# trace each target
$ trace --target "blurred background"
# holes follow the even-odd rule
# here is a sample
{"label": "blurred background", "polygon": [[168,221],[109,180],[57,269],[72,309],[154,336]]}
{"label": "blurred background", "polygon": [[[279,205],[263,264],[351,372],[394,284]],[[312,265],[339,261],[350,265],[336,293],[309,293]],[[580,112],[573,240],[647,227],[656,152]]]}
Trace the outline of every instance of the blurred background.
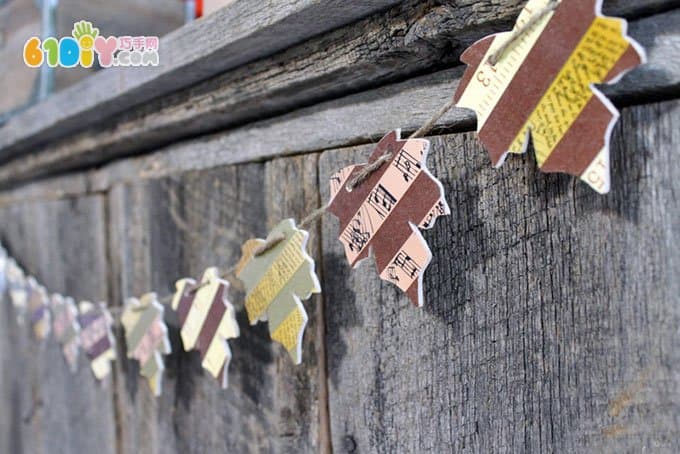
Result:
{"label": "blurred background", "polygon": [[45,65],[38,71],[25,65],[22,60],[22,50],[27,38],[33,36],[46,37],[53,36],[59,38],[70,35],[74,23],[81,20],[91,21],[105,36],[139,36],[162,36],[176,29],[187,22],[208,14],[232,2],[232,0],[22,0],[0,0],[0,78],[0,86],[5,88],[0,99],[0,121],[54,92],[70,85],[100,68],[89,68],[50,68]]}

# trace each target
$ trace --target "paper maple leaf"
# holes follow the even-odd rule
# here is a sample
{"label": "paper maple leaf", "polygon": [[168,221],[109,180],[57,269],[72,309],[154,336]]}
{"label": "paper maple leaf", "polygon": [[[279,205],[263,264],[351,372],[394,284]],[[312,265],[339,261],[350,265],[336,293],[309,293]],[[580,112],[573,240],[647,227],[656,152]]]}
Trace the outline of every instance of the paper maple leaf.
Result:
{"label": "paper maple leaf", "polygon": [[64,297],[59,294],[53,294],[50,299],[50,304],[53,317],[53,329],[55,338],[62,346],[62,350],[68,364],[72,372],[76,372],[77,364],[78,351],[80,343],[79,335],[80,331],[80,326],[77,319],[78,315],[77,308],[73,299],[69,297]]}
{"label": "paper maple leaf", "polygon": [[80,313],[78,317],[78,321],[81,327],[80,339],[82,347],[91,362],[91,368],[96,378],[100,381],[111,372],[111,366],[110,362],[116,360],[115,341],[112,331],[113,318],[103,302],[96,304],[86,301],[82,301],[79,305]]}
{"label": "paper maple leaf", "polygon": [[389,133],[379,141],[368,163],[375,161],[388,150],[393,153],[393,157],[350,192],[346,186],[350,180],[365,165],[356,165],[345,168],[331,177],[331,201],[328,208],[340,221],[340,238],[350,265],[354,266],[369,255],[369,250],[373,250],[381,279],[392,282],[408,295],[415,305],[422,306],[423,302],[422,278],[431,258],[431,251],[417,228],[430,229],[439,215],[450,214],[441,183],[429,173],[425,165],[430,142],[423,139],[401,139],[399,130]]}
{"label": "paper maple leaf", "polygon": [[[599,0],[563,0],[556,8],[534,24],[505,51],[493,67],[488,58],[507,41],[512,32],[490,35],[475,43],[462,54],[461,60],[468,65],[454,98],[458,106],[470,108],[476,112],[479,138],[488,151],[495,167],[501,165],[508,153],[524,153],[531,135],[539,167],[546,172],[563,172],[579,177],[601,194],[608,192],[610,187],[609,166],[609,142],[612,128],[618,117],[618,111],[592,84],[615,82],[626,72],[644,61],[644,50],[626,35],[626,21],[601,16]],[[548,0],[530,0],[518,18],[516,28],[521,26],[546,7]]]}
{"label": "paper maple leaf", "polygon": [[236,275],[244,282],[246,290],[245,305],[250,324],[254,325],[259,321],[267,321],[271,338],[284,346],[296,365],[301,362],[301,343],[308,317],[301,300],[321,291],[313,260],[306,252],[308,232],[296,228],[294,220],[285,219],[269,233],[268,239],[282,235],[284,239],[274,247],[258,257],[254,257],[255,250],[267,241],[260,239],[251,239],[242,246],[242,257],[237,267]]}
{"label": "paper maple leaf", "polygon": [[46,339],[50,332],[51,315],[49,309],[49,301],[46,289],[36,281],[34,277],[30,276],[27,280],[27,286],[28,292],[27,303],[30,319],[30,324],[34,335],[38,340],[42,341]]}
{"label": "paper maple leaf", "polygon": [[163,355],[171,354],[171,346],[168,337],[168,329],[163,320],[164,308],[158,301],[155,293],[148,293],[139,298],[127,298],[125,305],[125,309],[121,317],[121,322],[125,330],[128,357],[140,362],[140,374],[147,378],[154,395],[159,396],[161,391],[164,366]]}
{"label": "paper maple leaf", "polygon": [[227,388],[228,380],[227,370],[232,355],[227,340],[239,336],[239,328],[236,321],[234,306],[227,300],[228,282],[220,278],[219,272],[217,268],[212,267],[205,270],[200,285],[194,279],[182,279],[176,282],[176,292],[173,298],[172,307],[177,313],[181,327],[180,333],[185,351],[196,349],[200,351],[203,366],[213,377],[217,378],[223,388]]}

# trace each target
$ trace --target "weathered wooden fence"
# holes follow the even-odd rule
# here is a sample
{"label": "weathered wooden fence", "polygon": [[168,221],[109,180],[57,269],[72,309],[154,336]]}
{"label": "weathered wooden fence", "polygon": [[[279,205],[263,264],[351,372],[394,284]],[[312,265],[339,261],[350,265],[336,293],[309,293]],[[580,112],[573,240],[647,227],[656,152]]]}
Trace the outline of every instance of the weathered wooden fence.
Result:
{"label": "weathered wooden fence", "polygon": [[[623,111],[612,138],[612,193],[602,197],[571,177],[539,173],[532,155],[512,158],[500,169],[493,169],[474,135],[474,115],[455,108],[440,120],[431,138],[430,169],[443,181],[452,213],[425,234],[435,256],[426,274],[426,306],[418,310],[395,288],[379,280],[370,259],[351,271],[345,262],[335,219],[329,216],[312,229],[311,245],[325,293],[304,303],[311,319],[304,338],[303,363],[295,368],[281,347],[271,342],[265,326],[248,327],[240,304],[241,337],[231,343],[234,354],[226,392],[201,370],[198,354],[182,352],[175,326],[163,394],[155,400],[133,361],[126,360],[122,331],[117,331],[119,360],[106,383],[97,384],[82,357],[78,373],[71,375],[55,342],[39,347],[17,323],[7,300],[0,310],[0,453],[364,452],[678,452],[680,448],[680,206],[680,7],[672,0],[606,0],[604,12],[629,18],[631,35],[646,47],[650,62],[604,90]],[[462,71],[457,59],[464,48],[487,33],[509,29],[524,2],[517,0],[361,1],[285,0],[274,2],[236,1],[229,7],[168,35],[161,43],[163,65],[156,69],[104,70],[0,126],[0,237],[9,252],[52,291],[119,306],[124,298],[150,291],[169,294],[177,277],[196,276],[208,265],[230,266],[239,258],[242,241],[262,235],[284,217],[301,217],[327,200],[329,175],[346,164],[365,161],[373,143],[393,127],[412,132],[453,95]],[[235,281],[230,299],[239,303],[244,295]]]}

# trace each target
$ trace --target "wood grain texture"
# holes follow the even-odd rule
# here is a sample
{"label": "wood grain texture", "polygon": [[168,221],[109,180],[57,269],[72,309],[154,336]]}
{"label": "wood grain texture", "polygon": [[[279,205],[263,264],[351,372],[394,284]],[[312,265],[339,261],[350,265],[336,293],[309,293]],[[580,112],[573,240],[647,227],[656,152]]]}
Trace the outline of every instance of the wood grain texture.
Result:
{"label": "wood grain texture", "polygon": [[[171,172],[259,160],[294,153],[313,151],[375,140],[392,128],[401,127],[406,131],[413,131],[421,125],[454,94],[462,68],[456,68],[363,92],[296,110],[291,113],[216,134],[204,136],[191,140],[176,142],[153,153],[131,160],[124,160],[102,172],[92,187],[103,189],[118,178],[156,177]],[[648,49],[649,62],[626,75],[619,83],[602,87],[603,92],[621,106],[651,99],[671,97],[680,90],[680,60],[672,56],[680,55],[680,36],[674,26],[680,19],[680,9],[666,14],[652,16],[630,24],[630,34]],[[42,174],[58,172],[73,166],[81,167],[112,158],[106,150],[108,142],[123,139],[127,143],[143,143],[147,134],[154,129],[153,123],[141,122],[135,125],[129,124],[111,136],[106,132],[89,132],[71,142],[56,144],[6,163],[0,167],[0,185],[26,180]],[[454,109],[437,123],[437,127],[449,130],[468,130],[474,128],[474,117],[470,110]],[[156,117],[164,121],[172,118],[172,114],[161,110]],[[206,99],[204,105],[219,104],[219,100],[213,101]]]}
{"label": "wood grain texture", "polygon": [[79,129],[157,97],[196,83],[219,73],[281,50],[313,36],[350,22],[395,3],[399,0],[340,1],[336,0],[288,0],[271,2],[264,9],[260,3],[247,0],[239,0],[211,15],[188,24],[162,38],[160,44],[160,66],[140,69],[110,68],[67,88],[10,120],[1,131],[0,140],[0,159],[5,159],[12,154]]}
{"label": "wood grain texture", "polygon": [[[176,325],[169,330],[174,352],[167,358],[164,392],[156,401],[138,373],[138,364],[123,360],[117,400],[120,413],[121,452],[317,452],[328,441],[318,401],[324,383],[320,370],[322,347],[320,298],[304,303],[310,312],[310,322],[304,338],[302,365],[294,367],[285,349],[271,341],[265,324],[249,327],[242,303],[244,295],[237,280],[230,279],[233,283],[229,297],[236,307],[242,336],[230,342],[233,356],[229,371],[229,388],[224,392],[208,374],[202,372],[197,352],[186,353],[181,349]],[[207,267],[214,265],[227,269],[239,260],[241,243],[254,236],[262,237],[283,216],[298,216],[318,202],[315,155],[292,159],[190,172],[174,178],[116,186],[110,194],[113,271],[121,280],[115,299],[141,294],[153,288],[162,296],[172,292],[176,278],[198,275]],[[318,235],[312,234],[313,254],[318,257]],[[288,184],[286,177],[299,176]]]}
{"label": "wood grain texture", "polygon": [[[113,383],[110,378],[101,383],[96,381],[84,355],[80,354],[77,373],[71,373],[57,342],[52,338],[42,347],[30,336],[28,328],[18,326],[11,306],[5,297],[0,312],[0,391],[4,408],[0,415],[0,451],[8,453],[58,453],[89,452],[116,453],[115,417],[112,396]],[[61,292],[78,299],[106,300],[109,295],[105,237],[104,197],[90,196],[57,201],[24,203],[0,209],[0,236],[4,245],[26,270],[33,275],[51,291]]]}
{"label": "wood grain texture", "polygon": [[[524,2],[512,0],[498,4],[493,3],[435,6],[427,2],[408,2],[387,12],[326,34],[268,58],[240,67],[200,84],[130,110],[103,124],[95,131],[88,129],[30,150],[29,154],[9,163],[0,175],[0,180],[26,178],[39,174],[108,161],[119,156],[143,152],[197,134],[228,128],[274,116],[305,106],[445,67],[459,65],[458,56],[469,44],[491,32],[508,29]],[[631,24],[631,35],[649,49],[652,63],[632,72],[621,85],[607,88],[608,94],[615,94],[629,102],[642,102],[665,97],[680,87],[680,70],[677,56],[680,52],[680,38],[674,25],[679,19],[677,12],[642,19]],[[612,14],[624,14],[633,17],[642,10],[660,7],[659,2],[621,2],[606,3],[605,12]],[[38,129],[35,140],[42,140]]]}
{"label": "wood grain texture", "polygon": [[[350,272],[337,236],[337,222],[327,217],[323,224],[324,290],[327,300],[326,317],[331,429],[334,452],[639,452],[675,452],[680,448],[677,433],[680,411],[680,285],[677,279],[680,253],[677,192],[680,169],[676,156],[680,135],[675,125],[680,119],[680,102],[674,101],[626,109],[614,133],[612,149],[613,183],[611,194],[603,197],[569,176],[538,173],[533,157],[522,156],[509,159],[500,170],[495,170],[471,133],[434,137],[429,160],[433,173],[443,181],[453,213],[424,233],[434,255],[425,277],[425,306],[419,311],[394,287],[379,281],[369,260]],[[323,152],[320,161],[320,181],[324,183],[335,170],[366,158],[370,146]],[[323,198],[329,197],[328,187],[321,186]]]}

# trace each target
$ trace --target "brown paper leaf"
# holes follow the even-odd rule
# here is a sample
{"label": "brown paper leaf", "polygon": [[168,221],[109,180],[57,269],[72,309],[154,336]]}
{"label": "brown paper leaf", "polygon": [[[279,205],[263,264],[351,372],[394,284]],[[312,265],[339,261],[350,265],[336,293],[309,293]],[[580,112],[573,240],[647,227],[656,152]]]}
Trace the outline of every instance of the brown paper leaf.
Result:
{"label": "brown paper leaf", "polygon": [[381,279],[394,283],[419,307],[423,304],[422,280],[424,272],[431,259],[431,251],[417,228],[430,229],[439,215],[450,214],[441,183],[429,173],[425,165],[430,142],[423,139],[401,139],[398,129],[386,135],[377,145],[369,160],[373,162],[390,150],[393,154],[392,158],[351,191],[345,186],[364,165],[349,166],[331,177],[331,202],[328,210],[339,218],[340,226],[340,238],[350,265],[354,266],[373,251]]}
{"label": "brown paper leaf", "polygon": [[[626,72],[645,60],[643,49],[626,35],[626,22],[620,19],[601,16],[599,0],[563,0],[555,10],[545,15],[510,45],[493,67],[488,60],[508,39],[511,31],[488,36],[475,43],[462,54],[461,60],[468,65],[455,95],[457,106],[471,108],[476,112],[479,138],[488,151],[495,166],[501,165],[509,153],[524,153],[531,135],[539,167],[545,172],[563,172],[579,177],[599,193],[607,193],[610,187],[609,164],[609,143],[612,129],[619,113],[593,84],[615,82]],[[518,18],[515,28],[520,27],[545,8],[550,0],[530,0]]]}

